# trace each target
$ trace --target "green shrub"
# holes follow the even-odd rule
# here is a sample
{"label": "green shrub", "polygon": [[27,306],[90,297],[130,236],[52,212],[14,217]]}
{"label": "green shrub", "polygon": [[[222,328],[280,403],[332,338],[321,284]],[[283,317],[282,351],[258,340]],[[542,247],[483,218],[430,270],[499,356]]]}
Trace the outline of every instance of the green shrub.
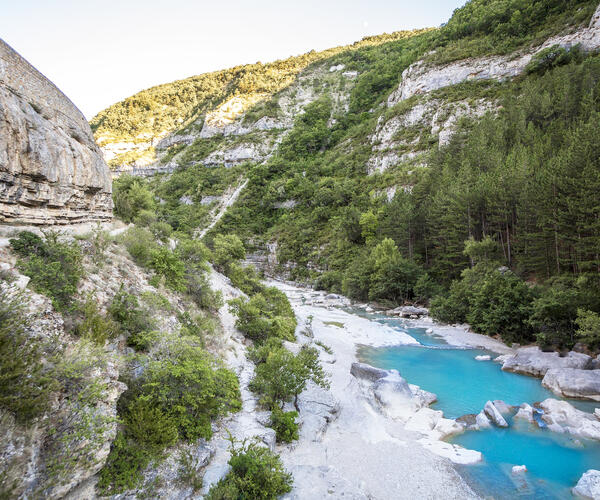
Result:
{"label": "green shrub", "polygon": [[100,345],[104,345],[106,341],[115,337],[119,331],[119,326],[111,317],[107,317],[99,311],[98,307],[97,300],[94,294],[90,294],[81,307],[81,317],[76,326],[76,333],[80,336],[91,340]]}
{"label": "green shrub", "polygon": [[318,351],[314,348],[303,346],[299,353],[295,355],[283,347],[272,343],[267,348],[261,347],[251,356],[258,361],[262,361],[257,364],[254,377],[249,386],[251,390],[261,396],[261,403],[271,408],[278,406],[282,407],[285,402],[296,400],[298,396],[306,387],[307,383],[311,380],[315,383],[324,387],[328,386],[327,378],[318,360]]}
{"label": "green shrub", "polygon": [[286,472],[279,457],[268,449],[256,443],[241,443],[238,447],[232,438],[232,444],[230,448],[231,457],[228,463],[231,467],[231,471],[226,476],[211,488],[207,496],[207,500],[231,500],[235,499],[254,500],[273,500],[290,491],[293,479],[291,474]]}
{"label": "green shrub", "polygon": [[500,334],[505,342],[528,342],[533,338],[529,321],[531,314],[531,304],[534,298],[534,293],[527,284],[511,272],[497,270],[495,266],[482,263],[473,268],[463,271],[461,279],[453,282],[447,295],[434,298],[431,302],[430,312],[435,319],[449,323],[469,322],[475,331],[488,335]]}
{"label": "green shrub", "polygon": [[579,308],[578,310],[576,322],[578,327],[577,333],[577,338],[581,340],[591,347],[596,348],[600,343],[600,315],[595,312]]}
{"label": "green shrub", "polygon": [[216,267],[221,270],[226,270],[228,265],[244,258],[245,254],[245,249],[243,244],[239,237],[233,234],[225,235],[218,234],[213,241],[213,261]]}
{"label": "green shrub", "polygon": [[145,267],[146,267],[150,264],[152,250],[159,248],[152,233],[146,229],[134,226],[123,233],[120,238],[129,253],[137,263]]}
{"label": "green shrub", "polygon": [[260,281],[259,275],[253,266],[243,267],[236,263],[231,263],[228,267],[227,274],[233,285],[248,295],[253,295],[264,290],[265,286]]}
{"label": "green shrub", "polygon": [[159,276],[164,277],[166,285],[173,290],[181,292],[186,290],[185,273],[185,266],[175,253],[165,247],[158,247],[150,250],[149,256],[148,267],[154,271]]}
{"label": "green shrub", "polygon": [[223,367],[200,347],[183,341],[176,341],[169,346],[169,357],[150,361],[145,370],[141,392],[154,408],[158,408],[171,417],[175,423],[180,436],[188,440],[194,440],[201,437],[209,439],[212,434],[211,420],[227,413],[238,411],[241,407],[238,381],[235,374]]}
{"label": "green shrub", "polygon": [[64,310],[72,305],[72,297],[77,291],[77,286],[84,273],[82,263],[82,256],[80,246],[75,242],[59,242],[59,234],[55,232],[45,232],[45,240],[30,232],[20,232],[17,238],[10,240],[11,247],[21,257],[17,263],[23,273],[31,278],[31,285],[37,291],[51,298],[54,306],[58,310]]}
{"label": "green shrub", "polygon": [[276,438],[277,442],[289,443],[299,438],[298,425],[295,420],[298,416],[298,412],[294,411],[284,412],[277,407],[274,407],[271,413],[270,427],[274,429],[276,433]]}
{"label": "green shrub", "polygon": [[156,339],[157,335],[154,331],[155,325],[148,310],[141,308],[138,300],[136,296],[126,292],[122,283],[119,291],[114,296],[107,310],[111,315],[113,319],[119,326],[121,332],[127,336],[127,341],[129,345],[139,350],[147,350]]}
{"label": "green shrub", "polygon": [[153,195],[146,185],[144,180],[139,178],[124,174],[113,182],[113,197],[115,214],[125,222],[131,222],[143,211],[151,211],[155,209],[155,204]]}
{"label": "green shrub", "polygon": [[261,343],[271,337],[275,337],[287,340],[294,340],[297,321],[285,294],[274,288],[270,287],[246,300],[242,298],[234,299],[229,302],[231,311],[237,315],[236,327],[249,338]]}
{"label": "green shrub", "polygon": [[553,45],[553,46],[546,48],[535,54],[524,70],[529,74],[534,73],[543,74],[553,67],[567,64],[574,59],[581,59],[581,52],[577,46],[569,50],[557,45]]}
{"label": "green shrub", "polygon": [[179,439],[177,425],[175,419],[158,407],[154,406],[149,398],[141,396],[129,405],[127,409],[124,422],[129,435],[139,443],[143,444],[150,451],[157,452],[176,443]]}
{"label": "green shrub", "polygon": [[56,389],[57,385],[52,373],[52,369],[44,363],[42,347],[39,340],[28,335],[25,308],[26,300],[24,296],[0,286],[0,406],[5,410],[11,412],[19,422],[26,422],[44,413],[48,407],[52,391]]}
{"label": "green shrub", "polygon": [[163,242],[167,242],[167,241],[173,232],[173,228],[166,222],[160,221],[155,221],[150,224],[149,227],[150,232],[154,235],[155,238]]}
{"label": "green shrub", "polygon": [[100,492],[104,495],[111,495],[120,493],[126,490],[132,490],[139,486],[143,478],[142,473],[152,460],[152,454],[140,444],[132,437],[127,437],[126,433],[119,432],[112,444],[106,463],[99,473],[99,479],[97,485]]}

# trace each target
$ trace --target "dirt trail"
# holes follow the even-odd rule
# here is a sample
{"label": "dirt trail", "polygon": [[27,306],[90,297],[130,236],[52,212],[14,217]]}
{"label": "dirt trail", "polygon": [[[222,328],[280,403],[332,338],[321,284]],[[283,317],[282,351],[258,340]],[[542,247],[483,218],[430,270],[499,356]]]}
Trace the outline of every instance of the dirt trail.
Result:
{"label": "dirt trail", "polygon": [[244,181],[240,183],[234,191],[228,196],[225,194],[216,214],[211,222],[208,226],[197,233],[197,238],[201,239],[205,236],[207,232],[211,230],[222,217],[225,213],[229,207],[233,205],[248,182],[248,179],[244,179]]}

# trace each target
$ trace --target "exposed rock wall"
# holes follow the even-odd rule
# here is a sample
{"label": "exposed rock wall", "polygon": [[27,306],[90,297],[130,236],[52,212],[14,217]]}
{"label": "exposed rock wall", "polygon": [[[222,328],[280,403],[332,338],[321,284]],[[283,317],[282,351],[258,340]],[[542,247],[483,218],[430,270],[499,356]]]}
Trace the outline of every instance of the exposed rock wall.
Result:
{"label": "exposed rock wall", "polygon": [[112,214],[111,183],[110,173],[84,116],[60,90],[4,42],[0,38],[0,222],[31,224],[66,224],[80,222],[109,220]]}
{"label": "exposed rock wall", "polygon": [[580,30],[568,35],[551,37],[540,46],[529,52],[518,57],[513,54],[457,61],[446,65],[432,67],[426,60],[418,61],[407,68],[402,74],[402,80],[397,90],[392,93],[388,99],[388,106],[392,106],[412,96],[429,92],[469,80],[483,80],[487,79],[504,80],[521,74],[534,56],[543,49],[556,45],[567,48],[580,45],[583,50],[590,51],[600,48],[600,5],[592,17],[588,28]]}

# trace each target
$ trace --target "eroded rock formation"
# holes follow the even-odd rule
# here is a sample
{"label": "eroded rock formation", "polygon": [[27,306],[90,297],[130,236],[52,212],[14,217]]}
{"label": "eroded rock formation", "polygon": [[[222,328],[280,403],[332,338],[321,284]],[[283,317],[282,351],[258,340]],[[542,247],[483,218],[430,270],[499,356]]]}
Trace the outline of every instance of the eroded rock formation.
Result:
{"label": "eroded rock formation", "polygon": [[27,224],[66,224],[80,222],[109,220],[112,216],[111,179],[109,170],[95,141],[88,123],[83,115],[61,91],[4,42],[0,38],[0,222]]}

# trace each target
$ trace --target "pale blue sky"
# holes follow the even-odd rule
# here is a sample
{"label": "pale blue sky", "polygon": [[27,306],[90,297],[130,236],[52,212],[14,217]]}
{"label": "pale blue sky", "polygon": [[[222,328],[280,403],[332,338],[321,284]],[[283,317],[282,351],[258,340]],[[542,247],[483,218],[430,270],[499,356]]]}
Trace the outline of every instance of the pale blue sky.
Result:
{"label": "pale blue sky", "polygon": [[144,88],[205,72],[258,61],[264,62],[356,41],[364,36],[399,30],[439,25],[447,20],[455,8],[464,4],[465,0],[307,0],[299,2],[280,0],[220,0],[204,1],[182,0],[0,0],[0,36],[66,93],[89,119],[107,106]]}

